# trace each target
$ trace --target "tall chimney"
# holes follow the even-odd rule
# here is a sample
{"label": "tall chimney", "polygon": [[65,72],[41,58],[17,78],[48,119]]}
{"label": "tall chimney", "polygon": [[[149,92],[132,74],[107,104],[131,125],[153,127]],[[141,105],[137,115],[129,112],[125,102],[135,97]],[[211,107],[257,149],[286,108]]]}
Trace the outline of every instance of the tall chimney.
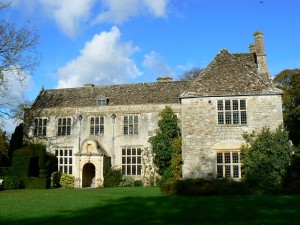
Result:
{"label": "tall chimney", "polygon": [[257,69],[259,73],[269,73],[268,67],[267,65],[266,56],[264,48],[264,37],[262,32],[258,31],[257,30],[254,34],[254,36],[255,44],[253,44],[249,46],[250,50],[251,53],[255,53],[256,57],[257,65]]}

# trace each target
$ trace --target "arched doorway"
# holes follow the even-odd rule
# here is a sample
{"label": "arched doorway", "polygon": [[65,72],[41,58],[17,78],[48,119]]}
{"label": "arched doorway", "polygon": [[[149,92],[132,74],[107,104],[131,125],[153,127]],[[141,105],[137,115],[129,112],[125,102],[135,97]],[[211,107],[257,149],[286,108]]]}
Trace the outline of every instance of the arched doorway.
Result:
{"label": "arched doorway", "polygon": [[85,187],[95,187],[95,168],[94,164],[90,163],[88,163],[84,165],[82,173],[82,185],[83,189]]}

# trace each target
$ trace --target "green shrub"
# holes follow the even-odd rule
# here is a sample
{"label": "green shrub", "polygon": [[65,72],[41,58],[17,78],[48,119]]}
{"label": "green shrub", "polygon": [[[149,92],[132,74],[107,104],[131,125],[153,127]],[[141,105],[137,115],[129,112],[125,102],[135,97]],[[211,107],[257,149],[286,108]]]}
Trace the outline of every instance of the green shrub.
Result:
{"label": "green shrub", "polygon": [[68,174],[63,173],[61,174],[60,183],[61,187],[68,188],[74,188],[74,185],[75,177]]}
{"label": "green shrub", "polygon": [[121,169],[116,169],[110,168],[104,176],[104,187],[114,187],[119,186],[120,182],[121,184],[122,178],[122,174]]}
{"label": "green shrub", "polygon": [[0,177],[8,176],[10,172],[10,167],[0,167]]}
{"label": "green shrub", "polygon": [[217,179],[211,180],[197,179],[175,180],[175,178],[171,178],[162,186],[161,190],[165,193],[171,195],[224,195],[243,194],[247,194],[251,193],[251,191],[244,182],[236,181],[229,179]]}
{"label": "green shrub", "polygon": [[51,187],[56,188],[57,188],[61,187],[60,182],[62,173],[59,171],[55,171],[57,172],[53,172],[51,175]]}
{"label": "green shrub", "polygon": [[161,188],[169,179],[173,177],[173,170],[171,166],[170,166],[166,169],[165,170],[162,176],[157,182],[158,186]]}
{"label": "green shrub", "polygon": [[50,188],[50,186],[51,180],[48,178],[40,178],[34,177],[30,177],[26,179],[25,180],[25,188],[28,189],[46,189]]}
{"label": "green shrub", "polygon": [[134,186],[134,182],[135,180],[131,177],[124,176],[123,178],[122,176],[122,180],[119,184],[120,187],[132,187]]}
{"label": "green shrub", "polygon": [[19,177],[13,176],[7,176],[3,178],[4,182],[3,180],[3,189],[7,189],[5,190],[12,189],[21,189],[25,188],[25,184],[23,179]]}
{"label": "green shrub", "polygon": [[140,180],[134,180],[134,183],[133,183],[135,187],[142,187],[143,186],[143,182]]}

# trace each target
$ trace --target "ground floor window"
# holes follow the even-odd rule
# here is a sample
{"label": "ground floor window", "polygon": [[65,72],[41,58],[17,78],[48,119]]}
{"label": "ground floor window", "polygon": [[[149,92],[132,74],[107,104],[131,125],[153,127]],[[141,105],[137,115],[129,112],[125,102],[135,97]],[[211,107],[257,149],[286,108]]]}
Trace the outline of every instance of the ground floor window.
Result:
{"label": "ground floor window", "polygon": [[73,157],[72,159],[73,152],[72,148],[60,148],[55,150],[55,155],[57,156],[58,160],[58,171],[63,172],[61,173],[72,174],[73,172]]}
{"label": "ground floor window", "polygon": [[142,166],[141,153],[142,152],[141,148],[133,148],[129,147],[127,148],[123,148],[122,151],[122,174],[125,175],[141,175]]}
{"label": "ground floor window", "polygon": [[219,151],[221,152],[217,152],[216,157],[217,166],[216,168],[217,174],[217,178],[227,178],[225,177],[232,178],[237,178],[235,179],[241,178],[241,170],[240,155],[240,151]]}

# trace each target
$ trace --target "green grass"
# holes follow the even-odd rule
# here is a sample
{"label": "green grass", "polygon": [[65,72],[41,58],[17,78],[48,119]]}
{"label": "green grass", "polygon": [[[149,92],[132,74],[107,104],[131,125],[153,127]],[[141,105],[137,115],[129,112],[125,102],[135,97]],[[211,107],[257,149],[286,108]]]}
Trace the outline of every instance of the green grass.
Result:
{"label": "green grass", "polygon": [[0,225],[16,225],[35,224],[46,225],[50,224],[59,225],[75,225],[112,224],[116,225],[137,224],[143,225],[154,224],[184,224],[204,224],[208,225],[212,224],[253,225],[259,224],[270,225],[300,225],[300,195],[292,195],[288,196],[282,195],[230,196],[190,196],[186,197],[182,196],[166,196],[160,193],[159,188],[136,188],[83,189],[59,189],[37,190],[14,190],[0,191]]}

